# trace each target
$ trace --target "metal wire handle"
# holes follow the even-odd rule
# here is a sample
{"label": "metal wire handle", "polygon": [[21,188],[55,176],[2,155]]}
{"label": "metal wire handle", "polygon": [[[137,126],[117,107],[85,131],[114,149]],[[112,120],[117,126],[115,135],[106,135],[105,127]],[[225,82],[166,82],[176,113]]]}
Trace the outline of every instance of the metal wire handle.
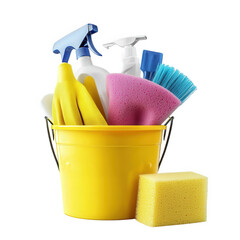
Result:
{"label": "metal wire handle", "polygon": [[[168,135],[167,137],[165,146],[161,157],[159,161],[158,167],[158,171],[165,155],[169,142],[170,137],[171,135],[173,123],[174,118],[173,116],[169,118],[164,125],[167,126],[169,122],[170,124]],[[163,136],[163,140],[165,140],[166,134],[166,130],[164,130]]]}
{"label": "metal wire handle", "polygon": [[[59,163],[53,147],[52,141],[49,129],[49,122],[52,126],[53,124],[53,122],[46,116],[45,116],[47,131],[50,144],[51,149],[56,163],[59,171]],[[52,133],[53,139],[54,141],[54,132],[52,129]]]}

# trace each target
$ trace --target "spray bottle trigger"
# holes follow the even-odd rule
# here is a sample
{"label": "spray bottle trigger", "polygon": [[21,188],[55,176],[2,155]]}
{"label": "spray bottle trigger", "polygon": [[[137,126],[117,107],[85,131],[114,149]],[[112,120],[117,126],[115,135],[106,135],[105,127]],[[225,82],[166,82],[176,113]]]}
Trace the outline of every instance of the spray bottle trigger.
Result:
{"label": "spray bottle trigger", "polygon": [[102,56],[102,54],[100,54],[94,46],[92,41],[91,34],[88,33],[86,37],[87,37],[87,40],[88,46],[92,52],[99,56]]}

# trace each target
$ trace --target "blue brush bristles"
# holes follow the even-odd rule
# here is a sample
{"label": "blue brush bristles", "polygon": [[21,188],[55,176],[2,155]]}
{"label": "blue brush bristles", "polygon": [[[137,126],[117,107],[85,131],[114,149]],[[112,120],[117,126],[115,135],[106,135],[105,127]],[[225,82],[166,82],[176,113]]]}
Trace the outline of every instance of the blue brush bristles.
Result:
{"label": "blue brush bristles", "polygon": [[154,77],[153,82],[154,82],[169,90],[171,92],[183,103],[196,89],[196,87],[189,78],[174,68],[167,65],[161,64],[159,64],[156,70],[156,73]]}

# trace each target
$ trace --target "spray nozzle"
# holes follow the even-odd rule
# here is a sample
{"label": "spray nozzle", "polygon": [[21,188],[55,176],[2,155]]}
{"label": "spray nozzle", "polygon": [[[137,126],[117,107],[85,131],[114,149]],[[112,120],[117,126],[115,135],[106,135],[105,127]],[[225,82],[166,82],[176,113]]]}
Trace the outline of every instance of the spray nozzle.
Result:
{"label": "spray nozzle", "polygon": [[146,40],[148,38],[145,36],[133,36],[135,37],[131,37],[123,38],[119,39],[113,42],[107,43],[102,46],[106,47],[108,49],[114,45],[117,45],[121,47],[132,46],[134,46],[138,41],[142,40]]}
{"label": "spray nozzle", "polygon": [[107,43],[102,46],[106,47],[108,49],[113,46],[116,45],[117,45],[123,48],[123,58],[132,57],[136,57],[137,53],[136,54],[136,50],[134,46],[138,41],[142,40],[146,40],[147,38],[147,37],[143,35],[144,36],[138,36],[123,38],[117,40],[113,42]]}
{"label": "spray nozzle", "polygon": [[99,56],[102,56],[96,49],[93,44],[92,40],[91,35],[99,31],[96,25],[92,24],[87,24],[82,27],[72,32],[56,42],[53,47],[53,52],[57,54],[59,53],[61,54],[62,62],[68,62],[71,52],[74,48],[76,50],[76,54],[77,60],[79,57],[86,56],[90,56],[89,48],[94,53]]}

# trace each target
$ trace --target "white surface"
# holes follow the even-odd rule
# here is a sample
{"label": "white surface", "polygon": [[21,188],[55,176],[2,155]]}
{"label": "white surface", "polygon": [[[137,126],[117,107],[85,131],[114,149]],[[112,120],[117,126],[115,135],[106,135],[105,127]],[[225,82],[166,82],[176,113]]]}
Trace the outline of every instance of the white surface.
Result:
{"label": "white surface", "polygon": [[[1,31],[1,92],[0,96],[1,114],[0,216],[1,222],[0,239],[165,239],[192,239],[239,239],[239,218],[240,208],[239,179],[240,146],[239,73],[240,40],[239,29],[240,19],[238,1],[190,1],[126,1],[116,4],[112,1],[93,1],[84,7],[87,1],[18,1],[2,1],[0,5]],[[49,145],[40,101],[45,94],[54,91],[57,75],[57,67],[60,62],[60,55],[52,54],[53,43],[64,35],[89,22],[98,25],[100,32],[93,36],[94,45],[104,57],[93,56],[93,63],[113,72],[119,69],[119,52],[117,48],[108,51],[102,47],[103,43],[130,35],[147,35],[148,40],[138,43],[139,57],[143,49],[164,52],[163,62],[177,68],[189,77],[199,88],[174,114],[175,120],[171,141],[160,172],[193,171],[209,176],[208,222],[157,228],[149,228],[134,220],[120,221],[96,221],[76,219],[63,215],[59,174],[54,162]],[[77,63],[73,53],[70,62],[75,67]]]}

